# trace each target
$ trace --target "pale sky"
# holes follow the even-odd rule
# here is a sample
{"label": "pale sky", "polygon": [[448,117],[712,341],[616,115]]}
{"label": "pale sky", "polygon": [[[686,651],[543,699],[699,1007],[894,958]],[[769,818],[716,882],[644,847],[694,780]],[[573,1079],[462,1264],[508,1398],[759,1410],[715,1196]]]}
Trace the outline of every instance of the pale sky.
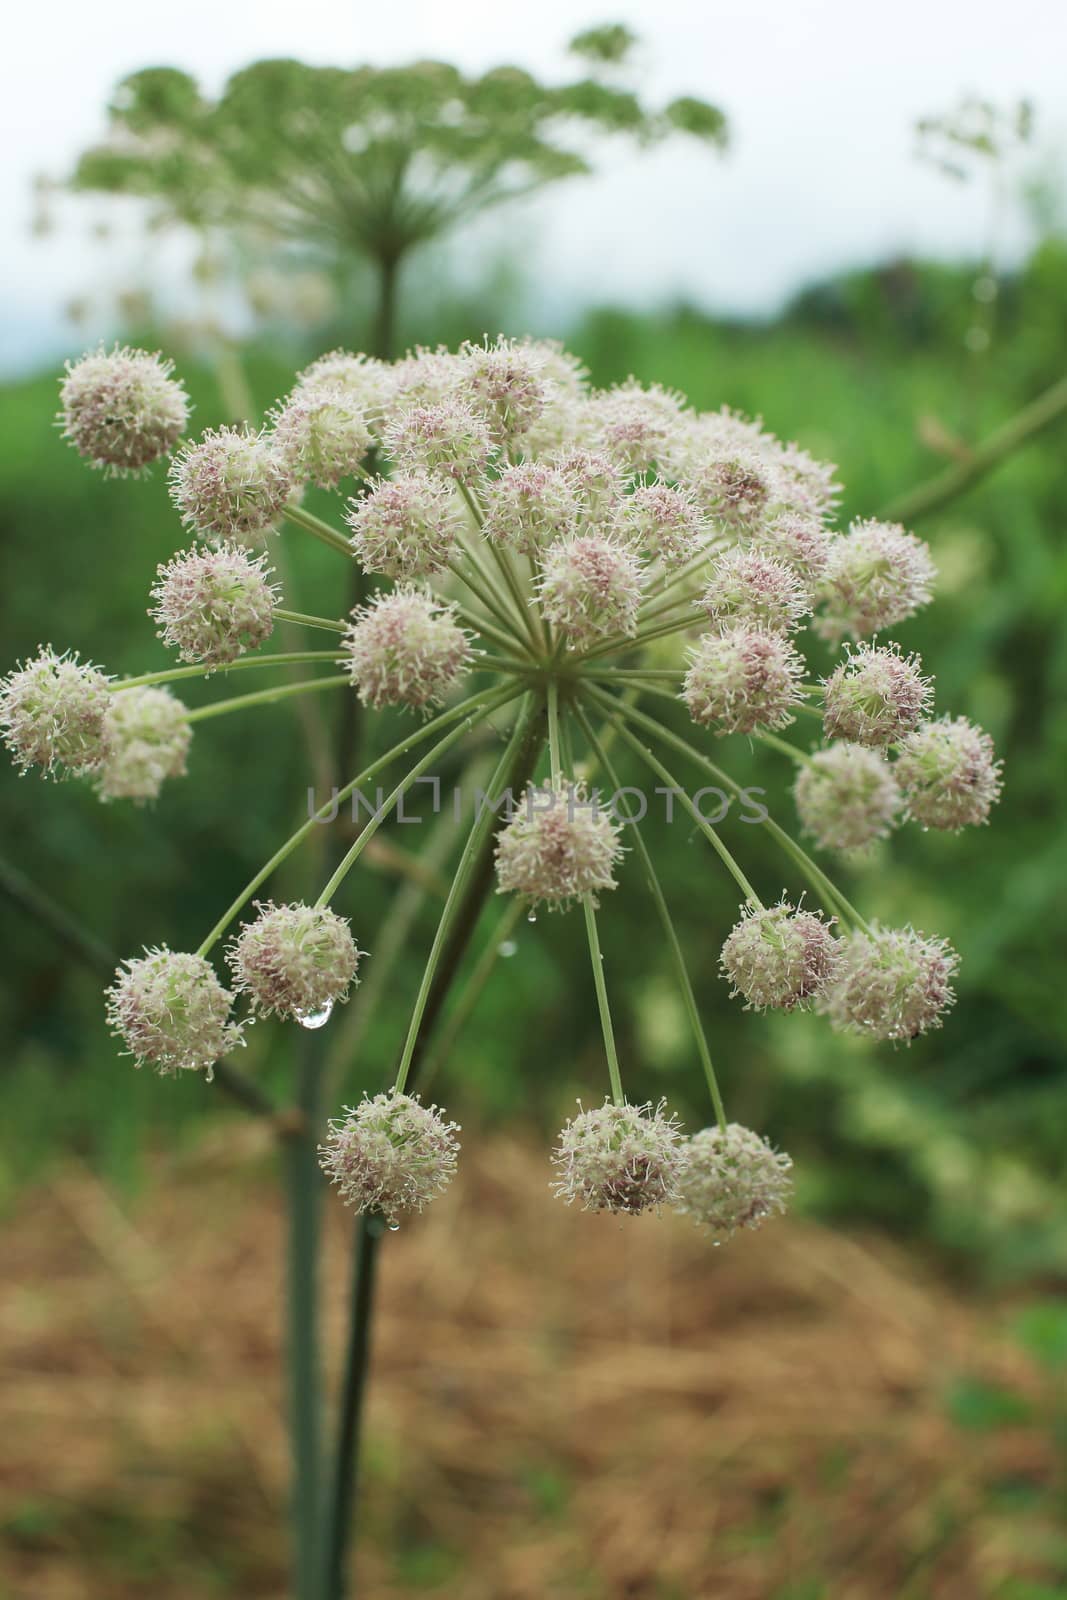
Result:
{"label": "pale sky", "polygon": [[[103,130],[103,107],[116,78],[146,64],[180,65],[217,89],[230,71],[262,56],[293,55],[321,63],[398,63],[429,55],[477,70],[509,60],[552,76],[570,72],[561,47],[580,26],[623,19],[641,36],[650,99],[690,92],[716,101],[730,116],[734,144],[725,161],[679,144],[646,156],[616,146],[596,177],[567,184],[496,225],[496,237],[518,243],[536,296],[536,316],[563,320],[584,302],[651,304],[684,294],[710,309],[759,312],[825,271],[907,251],[949,256],[978,251],[986,228],[987,197],[982,185],[954,186],[914,160],[913,123],[921,114],[948,109],[968,90],[1003,103],[1028,95],[1038,106],[1039,148],[1062,170],[1067,149],[1067,9],[1050,0],[896,0],[892,8],[847,0],[544,0],[530,7],[489,0],[185,0],[171,7],[146,0],[55,0],[49,5],[23,4],[7,25],[0,67],[0,106],[6,157],[0,187],[5,226],[0,276],[0,369],[24,368],[79,341],[63,324],[61,308],[106,268],[84,237],[29,238],[30,184],[35,171],[63,174],[81,148]],[[1004,235],[1007,252],[1021,248],[1024,232],[1017,219]]]}

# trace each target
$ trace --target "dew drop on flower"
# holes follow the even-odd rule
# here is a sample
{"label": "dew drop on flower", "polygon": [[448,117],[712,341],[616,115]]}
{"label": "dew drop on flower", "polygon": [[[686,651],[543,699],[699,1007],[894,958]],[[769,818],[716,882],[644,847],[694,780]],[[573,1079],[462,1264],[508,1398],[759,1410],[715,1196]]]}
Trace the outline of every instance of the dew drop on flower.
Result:
{"label": "dew drop on flower", "polygon": [[324,1026],[329,1020],[333,1010],[333,1001],[331,1000],[317,1010],[305,1013],[297,1012],[296,1019],[302,1027],[311,1030],[315,1030]]}
{"label": "dew drop on flower", "polygon": [[526,919],[528,923],[536,923],[537,919],[537,915],[535,910],[531,909],[528,913]]}

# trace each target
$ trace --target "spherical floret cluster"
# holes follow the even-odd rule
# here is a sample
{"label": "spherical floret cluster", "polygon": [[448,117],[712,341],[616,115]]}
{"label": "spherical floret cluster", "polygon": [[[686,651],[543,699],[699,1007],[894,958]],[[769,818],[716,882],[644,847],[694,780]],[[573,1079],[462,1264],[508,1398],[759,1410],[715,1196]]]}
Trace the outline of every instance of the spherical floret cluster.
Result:
{"label": "spherical floret cluster", "polygon": [[738,1124],[729,1124],[723,1131],[718,1126],[702,1130],[688,1139],[685,1152],[686,1156],[674,1209],[728,1239],[740,1228],[756,1229],[769,1217],[785,1212],[792,1190],[792,1158],[774,1148],[753,1131]]}
{"label": "spherical floret cluster", "polygon": [[326,489],[336,488],[342,479],[357,474],[375,439],[363,409],[351,392],[340,385],[331,387],[322,382],[297,388],[272,416],[274,449],[295,483],[310,483]]}
{"label": "spherical floret cluster", "polygon": [[263,538],[274,529],[293,490],[293,476],[267,434],[244,427],[225,427],[205,432],[200,439],[186,446],[173,462],[169,476],[171,495],[185,525],[198,535],[216,542],[231,540],[249,543]]}
{"label": "spherical floret cluster", "polygon": [[225,542],[215,547],[195,547],[160,565],[151,595],[156,604],[150,611],[164,643],[178,650],[180,661],[202,664],[209,669],[227,664],[262,644],[273,632],[275,607],[280,598],[280,590],[269,582],[271,569],[266,566],[266,553],[253,557],[243,546]]}
{"label": "spherical floret cluster", "polygon": [[932,693],[930,682],[922,674],[918,656],[906,656],[896,647],[877,647],[862,645],[851,653],[824,683],[824,729],[828,738],[840,738],[866,746],[883,747],[895,744],[918,725],[928,709]]}
{"label": "spherical floret cluster", "polygon": [[799,686],[803,676],[803,660],[787,639],[779,634],[739,624],[720,634],[705,634],[688,654],[690,664],[684,680],[682,697],[694,721],[703,725],[715,725],[720,734],[753,732],[756,728],[781,729],[793,721],[792,708],[800,702]]}
{"label": "spherical floret cluster", "polygon": [[232,995],[223,988],[209,962],[199,955],[170,951],[165,946],[124,962],[107,994],[109,1024],[125,1045],[138,1067],[149,1064],[162,1075],[174,1075],[183,1070],[204,1070],[209,1078],[221,1057],[243,1042],[241,1028],[230,1021]]}
{"label": "spherical floret cluster", "polygon": [[958,957],[945,940],[924,937],[912,928],[884,929],[875,925],[868,931],[854,931],[842,943],[842,958],[836,980],[820,996],[816,1006],[827,1015],[835,1030],[860,1033],[879,1040],[906,1042],[941,1025],[943,1015],[956,999],[950,981],[958,966]]}
{"label": "spherical floret cluster", "polygon": [[776,1009],[791,1010],[813,999],[834,977],[838,961],[838,943],[827,923],[816,913],[799,910],[785,900],[772,907],[747,907],[725,942],[721,954],[722,970],[733,986],[732,994],[744,996],[747,1009]]}
{"label": "spherical floret cluster", "polygon": [[139,803],[157,798],[166,779],[184,776],[192,734],[187,707],[165,687],[136,686],[112,693],[108,724],[109,737],[107,754],[94,774],[95,787],[102,800],[131,799]]}
{"label": "spherical floret cluster", "polygon": [[860,640],[908,618],[930,601],[936,571],[927,544],[898,525],[870,520],[854,522],[847,535],[834,541],[820,588],[824,609],[818,630],[831,640],[847,635]]}
{"label": "spherical floret cluster", "polygon": [[581,533],[555,541],[545,552],[538,594],[542,616],[553,626],[557,626],[571,649],[587,648],[593,642],[615,634],[628,635],[635,631],[644,577],[638,555],[631,547],[612,537],[596,533]]}
{"label": "spherical floret cluster", "polygon": [[173,364],[159,355],[125,347],[106,352],[102,348],[68,364],[60,392],[63,432],[84,459],[113,476],[136,474],[170,452],[185,430],[189,407],[184,387],[172,377]]}
{"label": "spherical floret cluster", "polygon": [[422,708],[441,703],[467,672],[472,662],[471,637],[457,622],[452,608],[439,604],[429,593],[410,587],[400,587],[387,594],[379,594],[369,604],[354,611],[342,644],[348,669],[362,701],[370,706],[407,705]]}
{"label": "spherical floret cluster", "polygon": [[921,725],[902,741],[893,773],[904,795],[908,815],[925,827],[954,831],[986,822],[1001,789],[1001,764],[996,760],[992,737],[963,718],[945,718]]}
{"label": "spherical floret cluster", "polygon": [[374,481],[363,498],[350,501],[346,519],[351,530],[353,550],[366,571],[400,579],[425,577],[440,571],[450,560],[461,523],[451,485],[426,473],[410,471]]}
{"label": "spherical floret cluster", "polygon": [[533,906],[544,903],[556,910],[587,896],[593,897],[616,886],[614,871],[623,853],[618,822],[596,796],[589,797],[581,784],[561,783],[528,789],[496,842],[496,864],[499,893],[514,893]]}
{"label": "spherical floret cluster", "polygon": [[445,1120],[436,1106],[423,1106],[417,1097],[393,1091],[363,1099],[357,1107],[347,1109],[344,1118],[331,1122],[327,1140],[320,1150],[321,1167],[356,1213],[383,1217],[390,1226],[396,1226],[404,1217],[420,1212],[450,1184],[457,1166],[459,1125]]}
{"label": "spherical floret cluster", "polygon": [[810,596],[793,570],[773,557],[757,549],[737,547],[728,551],[717,561],[710,579],[698,602],[711,621],[725,629],[736,624],[743,624],[770,632],[787,634],[793,632],[811,608]]}
{"label": "spherical floret cluster", "polygon": [[259,1014],[307,1020],[345,999],[356,977],[360,956],[347,921],[328,907],[257,902],[258,918],[244,925],[227,953],[237,992],[247,993],[254,1010]]}
{"label": "spherical floret cluster", "polygon": [[900,791],[891,766],[880,751],[842,741],[815,752],[802,763],[794,785],[795,804],[804,829],[822,848],[846,851],[860,849],[889,834],[901,804]]}
{"label": "spherical floret cluster", "polygon": [[538,461],[506,465],[496,478],[487,481],[482,491],[485,536],[489,539],[535,558],[546,544],[575,531],[582,507],[578,489],[564,469]]}
{"label": "spherical floret cluster", "polygon": [[494,450],[486,423],[470,406],[455,397],[434,404],[413,405],[397,411],[385,430],[384,447],[394,462],[403,470],[419,470],[441,473],[467,484],[484,470]]}
{"label": "spherical floret cluster", "polygon": [[22,771],[38,765],[45,774],[53,774],[58,767],[79,775],[98,767],[107,754],[111,738],[109,717],[111,702],[108,676],[70,651],[59,655],[51,646],[43,646],[36,657],[24,663],[0,681],[0,724],[5,744]]}
{"label": "spherical floret cluster", "polygon": [[608,1102],[591,1110],[582,1110],[562,1128],[553,1157],[558,1176],[553,1191],[568,1204],[579,1203],[586,1210],[635,1215],[676,1201],[684,1165],[684,1145],[677,1118],[666,1115],[665,1104],[638,1106]]}

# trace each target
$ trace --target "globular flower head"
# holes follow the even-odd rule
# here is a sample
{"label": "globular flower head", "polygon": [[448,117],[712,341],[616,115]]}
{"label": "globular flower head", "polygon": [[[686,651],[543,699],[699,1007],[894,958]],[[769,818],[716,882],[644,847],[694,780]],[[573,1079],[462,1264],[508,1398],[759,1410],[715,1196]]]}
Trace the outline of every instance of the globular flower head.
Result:
{"label": "globular flower head", "polygon": [[738,1124],[729,1124],[725,1130],[715,1127],[705,1129],[690,1137],[686,1145],[686,1159],[674,1209],[728,1239],[740,1228],[758,1228],[766,1218],[785,1212],[792,1190],[792,1158],[774,1148],[753,1131]]}
{"label": "globular flower head", "polygon": [[112,476],[137,474],[170,452],[185,430],[189,407],[185,388],[171,376],[174,366],[160,355],[118,346],[109,353],[102,348],[68,364],[60,390],[62,431],[83,457]]}
{"label": "globular flower head", "polygon": [[694,455],[682,474],[682,481],[708,516],[726,531],[737,535],[752,536],[758,533],[775,502],[778,486],[776,470],[772,462],[760,451],[742,444],[734,448],[710,449]]}
{"label": "globular flower head", "polygon": [[771,517],[760,526],[755,536],[755,547],[795,572],[803,584],[810,589],[822,578],[828,567],[834,538],[817,517],[797,512],[783,511]]}
{"label": "globular flower head", "polygon": [[616,461],[604,450],[573,446],[556,452],[549,458],[552,465],[562,472],[573,487],[580,500],[584,519],[591,523],[599,524],[614,519],[619,498],[623,491],[624,473]]}
{"label": "globular flower head", "polygon": [[225,427],[205,432],[200,439],[186,446],[172,463],[169,476],[171,496],[186,526],[208,540],[250,542],[262,538],[275,528],[293,488],[292,474],[266,434],[243,427]]}
{"label": "globular flower head", "polygon": [[828,564],[820,585],[820,597],[826,605],[819,623],[819,633],[833,640],[846,636],[863,639],[909,617],[930,600],[936,571],[927,544],[898,525],[874,520],[853,522],[848,534],[832,542]]}
{"label": "globular flower head", "polygon": [[298,376],[296,386],[297,391],[312,392],[318,389],[329,391],[342,390],[365,419],[372,432],[378,437],[387,407],[395,392],[397,384],[395,370],[390,364],[363,354],[354,354],[338,349],[316,360]]}
{"label": "globular flower head", "polygon": [[450,607],[439,604],[430,594],[410,587],[400,587],[392,592],[376,595],[369,604],[355,611],[342,643],[349,671],[363,703],[376,707],[387,705],[429,706],[441,702],[471,666],[470,635],[459,626]]}
{"label": "globular flower head", "polygon": [[722,970],[733,986],[732,994],[744,996],[747,1010],[794,1009],[812,999],[835,975],[838,957],[838,943],[829,926],[818,914],[796,909],[784,899],[779,905],[763,908],[747,907],[723,945],[721,956]]}
{"label": "globular flower head", "polygon": [[109,748],[103,761],[94,774],[96,791],[103,800],[130,799],[140,803],[157,798],[166,779],[184,776],[192,734],[187,707],[166,688],[141,686],[113,693],[109,721]]}
{"label": "globular flower head", "polygon": [[800,768],[794,786],[794,799],[803,828],[822,848],[843,851],[858,850],[889,834],[901,805],[901,795],[893,770],[881,752],[850,742],[840,742],[813,753]]}
{"label": "globular flower head", "polygon": [[375,439],[363,408],[349,390],[339,385],[331,387],[321,382],[308,386],[298,387],[272,415],[274,449],[296,483],[310,483],[326,489],[335,489],[342,479],[356,474]]}
{"label": "globular flower head", "polygon": [[111,700],[108,677],[92,664],[80,661],[76,653],[57,654],[50,646],[43,646],[36,657],[25,662],[0,681],[0,729],[12,757],[23,771],[34,765],[51,775],[60,766],[77,775],[94,769],[105,759],[111,738],[109,720]]}
{"label": "globular flower head", "polygon": [[619,535],[670,567],[681,566],[709,541],[711,534],[710,524],[690,493],[664,483],[657,482],[637,487],[619,502],[614,526]]}
{"label": "globular flower head", "polygon": [[406,472],[372,482],[364,498],[350,501],[345,518],[351,530],[353,550],[366,571],[401,579],[427,576],[440,570],[447,563],[455,543],[461,519],[449,484],[424,472]]}
{"label": "globular flower head", "polygon": [[682,413],[683,398],[655,384],[645,387],[631,377],[626,383],[594,395],[587,405],[588,415],[593,425],[594,435],[603,450],[628,473],[642,473],[654,467],[664,456]]}
{"label": "globular flower head", "polygon": [[216,1061],[243,1042],[241,1027],[229,1021],[232,995],[222,987],[210,963],[199,955],[171,951],[165,946],[124,962],[107,994],[109,1025],[125,1044],[138,1067],[148,1063],[162,1075],[174,1075],[183,1070],[204,1070],[210,1080]]}
{"label": "globular flower head", "polygon": [[402,469],[441,473],[468,485],[486,466],[494,449],[485,420],[461,400],[450,396],[436,403],[411,405],[396,409],[384,433],[385,447],[394,462]]}
{"label": "globular flower head", "polygon": [[621,858],[620,825],[595,796],[589,797],[581,785],[564,782],[540,788],[531,785],[496,841],[497,892],[517,894],[533,906],[543,902],[551,909],[564,908],[575,900],[616,887],[614,870]]}
{"label": "globular flower head", "polygon": [[637,1106],[607,1102],[603,1106],[581,1111],[562,1128],[552,1159],[558,1175],[553,1191],[569,1205],[579,1201],[584,1209],[634,1215],[675,1202],[684,1165],[684,1142],[676,1117],[665,1115],[665,1104]]}
{"label": "globular flower head", "polygon": [[959,966],[957,954],[945,940],[928,938],[911,928],[884,929],[875,924],[869,932],[855,931],[842,941],[842,957],[837,977],[818,997],[817,1008],[826,1014],[835,1030],[864,1034],[877,1040],[908,1041],[942,1024],[942,1015],[956,999],[950,981]]}
{"label": "globular flower head", "polygon": [[724,628],[741,623],[771,632],[786,634],[794,631],[810,609],[810,596],[793,570],[760,550],[736,547],[725,552],[716,563],[710,580],[698,602],[711,621]]}
{"label": "globular flower head", "polygon": [[320,1149],[320,1166],[356,1213],[382,1216],[394,1228],[406,1216],[420,1212],[448,1186],[457,1167],[459,1125],[446,1121],[436,1106],[423,1106],[417,1097],[394,1091],[363,1099],[356,1108],[346,1108],[345,1118],[331,1122],[327,1141]]}
{"label": "globular flower head", "polygon": [[818,460],[794,443],[779,446],[775,454],[778,482],[776,499],[785,511],[824,521],[833,516],[841,494],[841,487],[835,476],[837,469],[834,464]]}
{"label": "globular flower head", "polygon": [[494,444],[504,448],[522,441],[524,435],[540,418],[554,395],[554,387],[548,375],[546,354],[533,343],[500,338],[493,343],[463,345],[459,353],[460,385],[464,400],[484,417]]}
{"label": "globular flower head", "polygon": [[704,635],[689,655],[690,664],[683,684],[682,697],[694,721],[704,725],[716,725],[719,733],[749,733],[757,728],[780,729],[792,722],[791,708],[800,702],[798,687],[803,677],[803,661],[788,640],[781,635],[739,624],[722,633]]}
{"label": "globular flower head", "polygon": [[316,1019],[346,997],[355,978],[361,954],[352,936],[348,921],[326,907],[256,902],[257,920],[244,924],[227,952],[236,990],[249,996],[253,1009],[260,1014],[300,1020]]}
{"label": "globular flower head", "polygon": [[645,578],[638,552],[610,535],[594,532],[575,534],[555,541],[544,553],[538,592],[541,613],[546,620],[559,628],[569,647],[580,649],[610,635],[634,633]]}
{"label": "globular flower head", "polygon": [[908,816],[926,827],[955,831],[985,822],[1001,791],[1001,763],[997,762],[991,736],[962,717],[952,719],[948,717],[922,725],[903,739],[893,773],[903,792]]}
{"label": "globular flower head", "polygon": [[454,397],[459,391],[464,371],[462,356],[442,346],[435,349],[420,347],[392,367],[394,381],[390,417],[396,408],[414,405],[437,405]]}
{"label": "globular flower head", "polygon": [[486,481],[481,492],[484,515],[484,532],[488,539],[534,557],[551,541],[575,532],[582,508],[578,491],[564,470],[541,461],[526,461],[504,467],[497,478]]}
{"label": "globular flower head", "polygon": [[928,709],[932,694],[931,682],[922,676],[920,659],[914,655],[904,656],[897,646],[878,647],[863,645],[851,652],[824,683],[824,728],[827,738],[840,738],[867,746],[884,747],[896,743],[917,726]]}
{"label": "globular flower head", "polygon": [[157,568],[157,580],[150,594],[156,603],[149,613],[158,625],[159,636],[168,646],[177,648],[180,660],[212,668],[230,663],[247,650],[258,648],[273,632],[275,607],[281,591],[270,583],[265,552],[254,558],[246,548],[230,542],[213,547],[197,547],[181,553]]}

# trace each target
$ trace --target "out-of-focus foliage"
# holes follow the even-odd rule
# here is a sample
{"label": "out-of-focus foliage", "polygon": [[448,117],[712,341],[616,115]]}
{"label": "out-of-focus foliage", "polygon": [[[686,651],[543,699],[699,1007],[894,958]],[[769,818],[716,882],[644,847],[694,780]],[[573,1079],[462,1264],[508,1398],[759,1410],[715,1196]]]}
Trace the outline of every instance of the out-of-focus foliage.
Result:
{"label": "out-of-focus foliage", "polygon": [[[1062,1262],[1067,1009],[1061,977],[1067,925],[1062,883],[1067,840],[1061,785],[1067,762],[1067,494],[1061,432],[1038,440],[923,528],[941,572],[935,608],[906,625],[901,642],[927,655],[941,701],[989,727],[1007,763],[1005,796],[987,830],[933,840],[910,828],[845,876],[847,893],[868,913],[948,936],[963,955],[959,1003],[942,1032],[899,1052],[833,1038],[819,1019],[743,1015],[717,974],[718,950],[737,913],[735,888],[704,859],[694,893],[700,839],[650,816],[663,883],[693,970],[731,1113],[788,1147],[799,1165],[801,1205],[848,1220],[875,1219],[1023,1273]],[[567,335],[601,384],[635,374],[684,389],[700,408],[726,403],[764,416],[770,429],[840,463],[848,514],[870,514],[942,466],[923,418],[949,436],[981,437],[1064,373],[1067,248],[1050,239],[1003,288],[1001,320],[975,417],[965,339],[974,271],[905,262],[817,285],[771,325],[724,324],[687,309],[651,316],[601,310]],[[160,939],[194,948],[216,914],[303,813],[310,776],[291,714],[261,710],[199,728],[188,782],[174,785],[153,811],[101,806],[80,789],[4,777],[0,806],[23,868],[125,954]],[[9,658],[49,638],[125,671],[167,664],[143,614],[155,566],[184,542],[160,478],[117,486],[87,474],[50,428],[55,391],[53,375],[0,392],[0,421],[8,444],[2,489]],[[158,1083],[118,1058],[104,1030],[99,985],[7,903],[0,910],[9,961],[2,1030],[20,1043],[4,1057],[0,1111],[21,1129],[18,1172],[32,1171],[50,1151],[74,1139],[116,1169],[219,1106],[201,1082]],[[603,1060],[580,923],[545,916],[521,928],[433,1092],[479,1117],[535,1115],[549,1128],[603,1082]],[[625,870],[601,926],[631,1093],[669,1093],[692,1121],[704,1119],[701,1085],[682,1014],[650,940],[641,874]],[[433,903],[416,920],[345,1089],[377,1088],[391,1067],[433,925]],[[337,614],[347,574],[329,551],[284,536],[301,610]],[[739,781],[764,785],[771,812],[793,821],[784,762],[732,739],[728,755]],[[365,873],[349,904],[361,942],[371,950],[400,887],[381,869]],[[723,824],[762,895],[797,887],[756,828]],[[260,409],[289,385],[294,359],[250,351],[249,376]],[[480,308],[404,329],[411,338],[456,339],[508,320]],[[202,427],[224,414],[210,371],[183,362]],[[255,1027],[243,1064],[269,1076],[275,1028]],[[401,846],[426,850],[429,834],[405,827]]]}
{"label": "out-of-focus foliage", "polygon": [[394,69],[317,67],[289,59],[259,61],[234,74],[216,99],[207,95],[190,75],[168,66],[139,71],[120,82],[110,103],[108,136],[81,157],[72,181],[76,189],[142,197],[151,203],[159,222],[180,221],[205,231],[221,229],[320,248],[327,258],[369,257],[383,267],[398,264],[411,249],[490,208],[591,168],[590,151],[596,138],[621,136],[645,146],[682,132],[720,150],[726,141],[726,121],[717,106],[686,97],[654,110],[618,76],[636,40],[625,27],[608,25],[579,35],[572,48],[591,66],[587,75],[562,84],[547,84],[520,67],[501,66],[475,77],[442,62],[425,61]]}

